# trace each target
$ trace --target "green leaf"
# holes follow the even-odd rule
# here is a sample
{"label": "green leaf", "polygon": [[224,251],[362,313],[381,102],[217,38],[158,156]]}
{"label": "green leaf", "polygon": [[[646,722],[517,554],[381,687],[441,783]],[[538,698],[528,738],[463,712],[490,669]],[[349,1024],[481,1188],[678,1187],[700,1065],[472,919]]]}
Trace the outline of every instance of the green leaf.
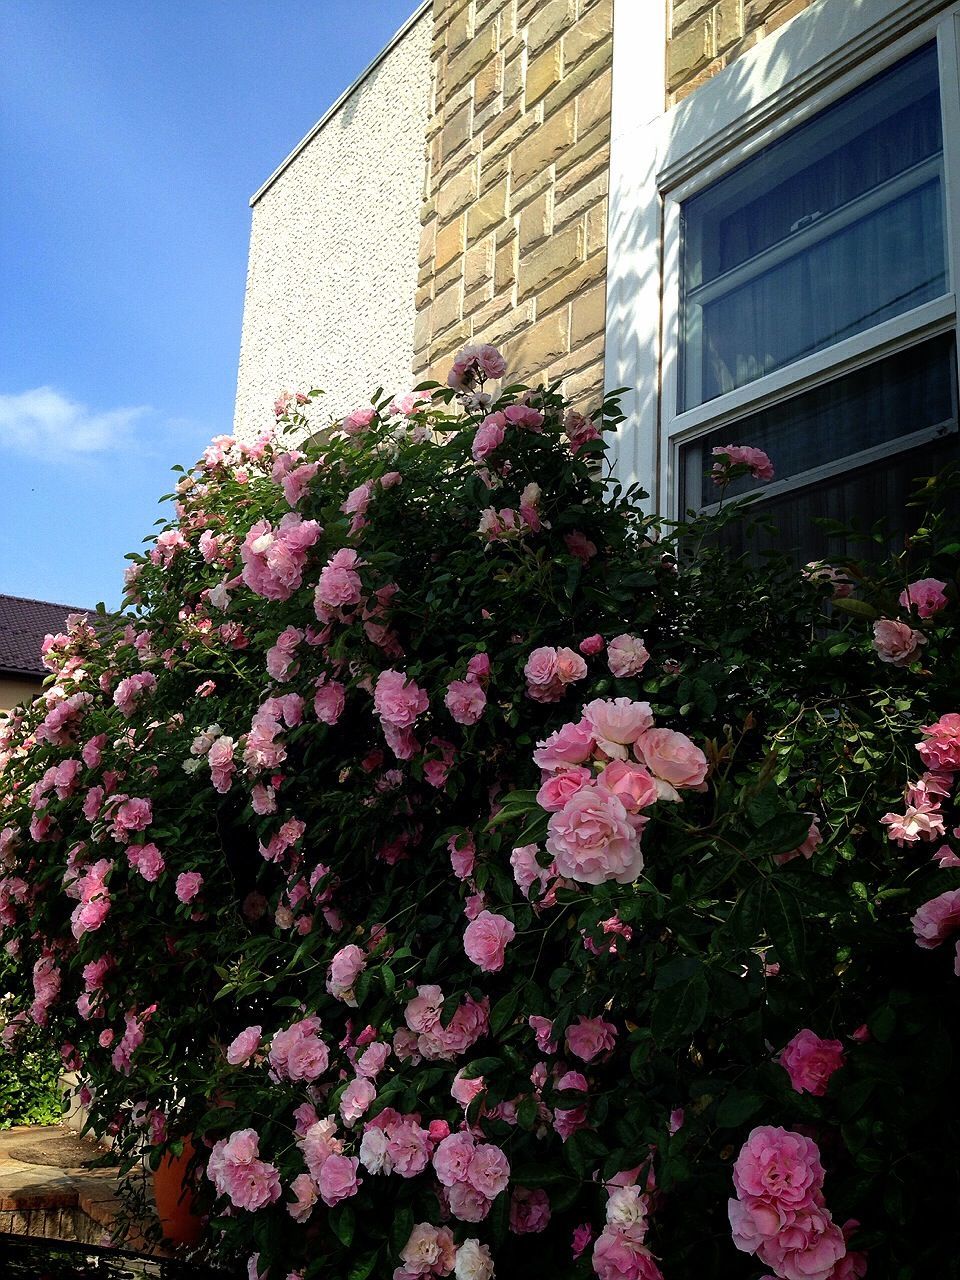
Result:
{"label": "green leaf", "polygon": [[490,1029],[493,1036],[498,1035],[512,1020],[519,1002],[519,992],[512,991],[499,1000],[492,1010],[490,1018]]}
{"label": "green leaf", "polygon": [[716,1114],[717,1125],[722,1128],[738,1128],[759,1111],[764,1104],[764,1098],[755,1093],[734,1090],[727,1094],[719,1103]]}
{"label": "green leaf", "polygon": [[737,941],[747,948],[755,946],[759,937],[761,926],[761,915],[763,896],[763,881],[754,881],[738,897],[730,914],[728,922]]}
{"label": "green leaf", "polygon": [[784,884],[773,878],[768,882],[762,902],[762,908],[764,927],[777,952],[779,959],[795,971],[802,970],[805,957],[805,932],[803,914],[796,894]]}
{"label": "green leaf", "polygon": [[328,1217],[331,1228],[344,1246],[349,1247],[353,1242],[355,1223],[355,1214],[352,1204],[341,1204],[329,1212]]}
{"label": "green leaf", "polygon": [[460,1072],[461,1077],[467,1079],[475,1079],[481,1076],[491,1074],[503,1065],[503,1059],[489,1055],[472,1061]]}
{"label": "green leaf", "polygon": [[706,1015],[708,1000],[708,988],[705,975],[700,971],[684,984],[677,984],[659,997],[654,1006],[651,1025],[655,1040],[666,1040],[690,1035],[701,1025]]}
{"label": "green leaf", "polygon": [[396,1211],[393,1218],[391,1233],[392,1250],[395,1254],[399,1254],[408,1241],[413,1226],[414,1218],[412,1210],[409,1206],[404,1206]]}
{"label": "green leaf", "polygon": [[871,620],[876,619],[879,615],[877,609],[865,601],[850,597],[845,598],[834,598],[830,601],[833,608],[860,618]]}
{"label": "green leaf", "polygon": [[756,834],[756,842],[763,852],[773,855],[791,852],[799,847],[808,836],[811,823],[809,815],[794,812],[780,814],[761,825]]}
{"label": "green leaf", "polygon": [[372,1273],[377,1262],[379,1250],[372,1253],[367,1254],[360,1258],[354,1265],[348,1274],[347,1280],[366,1280]]}

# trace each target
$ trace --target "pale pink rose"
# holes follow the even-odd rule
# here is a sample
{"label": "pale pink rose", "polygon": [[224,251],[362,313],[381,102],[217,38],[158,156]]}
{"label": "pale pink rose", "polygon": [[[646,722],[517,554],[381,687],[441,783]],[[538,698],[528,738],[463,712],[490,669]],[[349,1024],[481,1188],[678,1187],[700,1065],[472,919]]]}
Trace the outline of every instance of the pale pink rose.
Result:
{"label": "pale pink rose", "polygon": [[952,773],[960,771],[960,713],[948,713],[935,723],[921,729],[927,740],[917,745],[918,752],[927,768],[931,770]]}
{"label": "pale pink rose", "polygon": [[356,1007],[353,989],[357,979],[366,966],[366,955],[362,948],[354,944],[349,944],[336,952],[331,961],[326,981],[326,988],[328,993],[350,1005]]}
{"label": "pale pink rose", "polygon": [[144,830],[152,823],[152,802],[148,799],[136,797],[130,798],[119,796],[115,800],[120,801],[113,813],[111,830],[115,838],[123,842],[130,833]]}
{"label": "pale pink rose", "polygon": [[545,1230],[551,1218],[549,1199],[546,1192],[539,1188],[533,1189],[517,1186],[512,1191],[509,1215],[509,1229],[515,1234],[541,1233]]}
{"label": "pale pink rose", "polygon": [[601,1280],[663,1280],[662,1274],[653,1256],[647,1248],[632,1232],[612,1227],[608,1223],[597,1238],[592,1255],[593,1272]]}
{"label": "pale pink rose", "polygon": [[840,1228],[833,1222],[827,1208],[808,1202],[790,1215],[790,1220],[774,1237],[764,1240],[757,1251],[757,1256],[785,1280],[835,1280],[835,1266],[846,1254],[846,1245]]}
{"label": "pale pink rose", "polygon": [[611,700],[597,699],[584,706],[583,719],[605,751],[606,744],[627,745],[634,743],[653,723],[653,717],[649,702],[637,702],[625,697],[620,697]]}
{"label": "pale pink rose", "polygon": [[454,1100],[465,1110],[469,1107],[472,1102],[483,1092],[486,1086],[482,1076],[471,1078],[464,1078],[462,1071],[458,1071],[451,1085],[450,1093]]}
{"label": "pale pink rose", "polygon": [[625,633],[611,640],[608,646],[608,664],[613,675],[619,678],[631,677],[637,675],[648,661],[650,656],[642,639]]}
{"label": "pale pink rose", "polygon": [[[555,1108],[553,1121],[554,1129],[564,1143],[576,1132],[587,1124],[587,1106],[586,1104],[573,1108]],[[574,1071],[567,1071],[556,1080],[556,1089],[561,1090],[574,1090],[586,1094],[588,1090],[587,1080],[581,1073]]]}
{"label": "pale pink rose", "polygon": [[960,867],[960,858],[951,849],[948,844],[943,844],[934,853],[932,857],[937,863],[940,868],[955,867]]}
{"label": "pale pink rose", "polygon": [[577,791],[562,809],[550,817],[546,847],[555,861],[558,874],[582,883],[599,884],[612,880],[624,884],[634,882],[644,866],[639,837],[644,819],[635,817],[632,821],[622,803],[606,790],[590,785]]}
{"label": "pale pink rose", "polygon": [[512,922],[504,916],[484,910],[467,927],[464,933],[464,949],[469,959],[485,972],[496,972],[503,968],[506,946],[515,937],[515,928]]}
{"label": "pale pink rose", "polygon": [[315,611],[320,618],[320,605],[335,610],[359,603],[362,597],[362,583],[357,569],[362,564],[356,551],[346,548],[340,548],[327,562],[321,571],[314,598]]}
{"label": "pale pink rose", "polygon": [[767,482],[774,478],[774,468],[767,454],[761,449],[749,446],[728,445],[712,448],[712,454],[719,460],[713,465],[712,476],[715,483],[720,484],[725,483],[729,468],[738,465],[746,466],[753,477]]}
{"label": "pale pink rose", "polygon": [[345,1125],[349,1128],[366,1113],[376,1096],[376,1089],[369,1079],[362,1077],[358,1077],[349,1083],[342,1093],[339,1106],[340,1115]]}
{"label": "pale pink rose", "polygon": [[657,784],[647,769],[625,761],[613,760],[602,771],[597,778],[597,786],[618,798],[628,813],[634,813],[655,803],[658,797]]}
{"label": "pale pink rose", "polygon": [[476,1238],[465,1239],[457,1250],[454,1271],[455,1280],[494,1280],[494,1262],[487,1245],[480,1243]]}
{"label": "pale pink rose", "polygon": [[447,1192],[446,1199],[452,1215],[461,1221],[475,1223],[482,1221],[487,1217],[492,1202],[475,1189],[468,1181],[455,1183]]}
{"label": "pale pink rose", "polygon": [[101,763],[103,750],[107,742],[107,734],[99,734],[88,740],[81,752],[81,756],[87,767],[93,769],[98,767]]}
{"label": "pale pink rose", "polygon": [[451,865],[455,875],[460,880],[467,880],[472,874],[474,869],[476,857],[476,850],[473,838],[468,832],[449,837],[447,847],[450,855]]}
{"label": "pale pink rose", "polygon": [[912,583],[899,595],[899,603],[905,609],[914,608],[921,619],[928,619],[946,607],[948,601],[944,591],[947,584],[934,578],[925,578]]}
{"label": "pale pink rose", "polygon": [[235,1066],[246,1066],[260,1046],[262,1027],[258,1025],[248,1027],[236,1036],[226,1050],[226,1059],[229,1064]]}
{"label": "pale pink rose", "polygon": [[890,840],[902,847],[904,843],[913,843],[921,840],[930,841],[941,838],[947,833],[942,814],[938,805],[925,805],[921,808],[908,806],[903,814],[886,813],[879,822],[887,827],[887,835]]}
{"label": "pale pink rose", "polygon": [[336,1136],[336,1124],[335,1117],[329,1116],[321,1120],[314,1119],[310,1124],[311,1115],[316,1116],[311,1107],[309,1115],[306,1109],[310,1104],[303,1104],[295,1113],[298,1131],[302,1131],[300,1144],[304,1158],[311,1176],[316,1180],[324,1163],[332,1156],[342,1154],[343,1141]]}
{"label": "pale pink rose", "polygon": [[495,413],[485,418],[478,428],[471,449],[471,454],[475,461],[484,462],[502,444],[505,436],[505,425],[506,421],[502,413]]}
{"label": "pale pink rose", "polygon": [[240,549],[243,562],[243,581],[257,594],[269,600],[286,600],[300,587],[308,551],[320,537],[321,529],[315,521],[304,521],[293,511],[283,517],[275,530],[266,519],[256,522],[248,532]]}
{"label": "pale pink rose", "polygon": [[364,515],[368,508],[374,492],[374,485],[369,481],[361,484],[350,491],[340,508],[342,513],[352,515]]}
{"label": "pale pink rose", "polygon": [[230,1137],[215,1144],[208,1161],[207,1175],[214,1183],[219,1194],[227,1195],[235,1207],[254,1212],[279,1199],[281,1194],[279,1176],[275,1167],[257,1158],[259,1137],[254,1129],[235,1131]]}
{"label": "pale pink rose", "polygon": [[881,661],[898,666],[908,665],[917,653],[920,646],[927,642],[926,637],[905,623],[888,619],[881,619],[874,623],[874,635],[873,646]]}
{"label": "pale pink rose", "polygon": [[636,750],[649,770],[659,779],[677,789],[700,787],[704,782],[708,769],[708,762],[703,752],[684,734],[667,729],[649,729],[637,739]]}
{"label": "pale pink rose", "polygon": [[129,718],[133,713],[142,697],[155,691],[156,685],[156,677],[149,673],[139,673],[126,678],[120,681],[114,694],[114,703],[124,717]]}
{"label": "pale pink rose", "polygon": [[515,882],[528,900],[531,895],[530,891],[534,884],[539,884],[541,894],[545,889],[547,884],[556,874],[555,863],[546,868],[540,866],[537,855],[538,845],[527,845],[518,847],[512,850],[510,860]]}
{"label": "pale pink rose", "polygon": [[563,726],[537,745],[533,755],[534,761],[542,771],[549,772],[575,765],[580,765],[590,757],[596,745],[596,740],[593,729],[584,720],[576,724],[570,723]]}
{"label": "pale pink rose", "polygon": [[376,410],[372,407],[364,407],[350,412],[341,422],[341,429],[348,435],[360,435],[369,427],[376,415]]}
{"label": "pale pink rose", "polygon": [[470,726],[476,724],[483,714],[487,701],[485,693],[478,683],[456,680],[448,686],[444,701],[453,719],[460,724]]}
{"label": "pale pink rose", "polygon": [[589,1223],[582,1223],[575,1228],[573,1232],[571,1244],[571,1252],[573,1260],[577,1260],[582,1255],[593,1240],[593,1229]]}
{"label": "pale pink rose", "polygon": [[428,709],[429,699],[427,693],[399,671],[388,669],[381,672],[377,680],[374,693],[374,707],[381,720],[401,729],[410,728],[419,716]]}
{"label": "pale pink rose", "polygon": [[568,1051],[574,1056],[585,1062],[591,1061],[600,1054],[611,1051],[615,1047],[617,1031],[615,1026],[599,1017],[590,1019],[578,1014],[578,1024],[566,1028],[565,1041]]}
{"label": "pale pink rose", "polygon": [[318,1197],[316,1184],[310,1174],[304,1173],[294,1178],[289,1187],[295,1197],[295,1201],[287,1205],[288,1212],[294,1220],[299,1223],[305,1222],[309,1218]]}
{"label": "pale pink rose", "polygon": [[319,1037],[319,1019],[314,1016],[309,1016],[276,1033],[272,1041],[268,1057],[274,1076],[279,1079],[312,1081],[325,1071],[329,1063],[329,1052],[326,1045]]}
{"label": "pale pink rose", "polygon": [[146,881],[152,883],[156,881],[165,868],[165,861],[160,851],[154,843],[146,843],[140,846],[129,846],[127,852],[128,860]]}
{"label": "pale pink rose", "polygon": [[507,364],[496,347],[489,344],[465,346],[456,356],[447,380],[449,386],[458,391],[470,391],[480,382],[489,379],[497,380],[502,377]]}
{"label": "pale pink rose", "polygon": [[774,855],[774,861],[779,865],[783,865],[798,857],[802,857],[809,860],[822,842],[822,835],[815,820],[811,824],[806,837],[802,844],[796,849],[783,854]]}
{"label": "pale pink rose", "polygon": [[419,1034],[432,1031],[439,1021],[444,998],[440,987],[435,985],[423,985],[417,987],[417,995],[406,1004],[405,1019],[409,1028]]}
{"label": "pale pink rose", "polygon": [[175,887],[176,896],[182,903],[187,904],[193,901],[199,893],[203,883],[203,875],[198,872],[184,872],[177,876]]}
{"label": "pale pink rose", "polygon": [[450,1187],[465,1180],[476,1148],[475,1140],[468,1132],[451,1133],[440,1142],[433,1153],[432,1164],[437,1177],[443,1186]]}
{"label": "pale pink rose", "polygon": [[529,1015],[527,1020],[529,1025],[534,1032],[537,1046],[541,1053],[553,1054],[557,1051],[558,1043],[553,1037],[553,1021],[541,1015]]}
{"label": "pale pink rose", "polygon": [[336,724],[342,714],[345,704],[345,687],[341,682],[322,676],[315,681],[315,692],[313,704],[315,714],[318,720],[329,725]]}
{"label": "pale pink rose", "polygon": [[734,1185],[740,1198],[757,1197],[769,1202],[774,1208],[794,1209],[806,1203],[822,1186],[824,1175],[817,1146],[809,1137],[777,1127],[760,1125],[751,1131],[739,1154],[733,1170]]}
{"label": "pale pink rose", "polygon": [[550,646],[541,646],[531,652],[524,667],[523,674],[529,686],[549,687],[558,679],[558,653],[556,649]]}
{"label": "pale pink rose", "polygon": [[564,431],[570,443],[571,454],[576,454],[585,444],[600,439],[601,435],[591,419],[571,408],[567,413],[564,420]]}
{"label": "pale pink rose", "polygon": [[[387,1147],[387,1157],[392,1171],[405,1178],[414,1178],[424,1171],[430,1162],[431,1148],[429,1132],[421,1128],[416,1118],[408,1117],[390,1125],[386,1131],[388,1140]],[[381,1119],[384,1113],[382,1111],[377,1119]]]}
{"label": "pale pink rose", "polygon": [[476,1148],[467,1167],[466,1180],[476,1191],[489,1200],[495,1199],[508,1185],[510,1168],[507,1158],[499,1147],[490,1143],[481,1143]]}
{"label": "pale pink rose", "polygon": [[836,1040],[823,1040],[808,1028],[802,1030],[786,1045],[779,1057],[780,1064],[788,1073],[793,1089],[798,1093],[808,1092],[815,1096],[825,1096],[830,1076],[844,1065],[845,1055],[842,1043]]}
{"label": "pale pink rose", "polygon": [[359,1184],[357,1176],[358,1158],[334,1154],[327,1158],[320,1169],[317,1183],[319,1194],[325,1205],[331,1208],[342,1201],[357,1195]]}
{"label": "pale pink rose", "polygon": [[960,889],[946,891],[921,906],[911,919],[917,943],[922,949],[932,949],[939,945],[951,934],[960,929]]}
{"label": "pale pink rose", "polygon": [[576,682],[586,677],[587,673],[586,661],[580,655],[568,647],[562,647],[557,650],[557,675],[561,683],[565,685]]}
{"label": "pale pink rose", "polygon": [[537,803],[548,812],[558,812],[576,792],[592,781],[593,775],[590,769],[580,767],[560,770],[547,778],[541,786],[537,794]]}
{"label": "pale pink rose", "polygon": [[373,1079],[383,1070],[390,1055],[391,1050],[389,1045],[383,1042],[374,1042],[367,1047],[357,1060],[355,1067],[358,1075]]}
{"label": "pale pink rose", "polygon": [[407,1273],[413,1276],[448,1276],[454,1268],[456,1252],[452,1234],[447,1227],[438,1227],[425,1222],[415,1225],[400,1255]]}

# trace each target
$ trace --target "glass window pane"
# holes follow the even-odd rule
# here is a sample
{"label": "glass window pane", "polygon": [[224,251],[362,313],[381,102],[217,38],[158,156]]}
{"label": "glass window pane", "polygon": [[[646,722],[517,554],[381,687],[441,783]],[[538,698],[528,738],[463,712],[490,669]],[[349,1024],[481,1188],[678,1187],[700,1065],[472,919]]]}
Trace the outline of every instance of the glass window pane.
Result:
{"label": "glass window pane", "polygon": [[[777,484],[826,465],[848,463],[857,455],[922,431],[940,428],[945,433],[957,430],[956,360],[953,334],[946,334],[870,364],[796,396],[703,435],[680,449],[681,509],[704,507],[717,501],[718,492],[711,479],[712,449],[733,443],[763,448],[773,462]],[[764,487],[762,482],[747,477],[735,481],[727,488],[727,496],[737,496]]]}
{"label": "glass window pane", "polygon": [[682,207],[680,407],[686,410],[943,294],[947,289],[943,193],[942,138],[936,47],[931,44],[766,149]]}

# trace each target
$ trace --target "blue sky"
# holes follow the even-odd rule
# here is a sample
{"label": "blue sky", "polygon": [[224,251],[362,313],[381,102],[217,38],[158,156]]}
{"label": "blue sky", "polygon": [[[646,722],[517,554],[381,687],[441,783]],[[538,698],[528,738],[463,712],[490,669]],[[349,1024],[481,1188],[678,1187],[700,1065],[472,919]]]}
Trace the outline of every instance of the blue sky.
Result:
{"label": "blue sky", "polygon": [[170,466],[194,461],[213,434],[231,431],[250,220],[247,199],[412,13],[418,0],[3,0],[0,9],[0,330],[0,591],[80,605],[118,604],[125,552],[137,549],[159,514],[156,499],[171,488]]}

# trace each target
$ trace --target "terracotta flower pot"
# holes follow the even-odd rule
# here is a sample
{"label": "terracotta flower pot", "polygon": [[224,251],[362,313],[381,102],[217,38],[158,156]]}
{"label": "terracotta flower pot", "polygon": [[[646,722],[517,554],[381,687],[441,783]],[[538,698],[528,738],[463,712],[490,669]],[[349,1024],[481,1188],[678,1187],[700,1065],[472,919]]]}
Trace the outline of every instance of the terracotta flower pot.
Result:
{"label": "terracotta flower pot", "polygon": [[196,1151],[195,1143],[188,1141],[179,1157],[169,1152],[164,1154],[158,1167],[153,1173],[155,1203],[165,1239],[172,1244],[189,1245],[197,1243],[201,1235],[203,1227],[202,1219],[193,1212],[192,1185],[186,1180],[188,1167]]}

